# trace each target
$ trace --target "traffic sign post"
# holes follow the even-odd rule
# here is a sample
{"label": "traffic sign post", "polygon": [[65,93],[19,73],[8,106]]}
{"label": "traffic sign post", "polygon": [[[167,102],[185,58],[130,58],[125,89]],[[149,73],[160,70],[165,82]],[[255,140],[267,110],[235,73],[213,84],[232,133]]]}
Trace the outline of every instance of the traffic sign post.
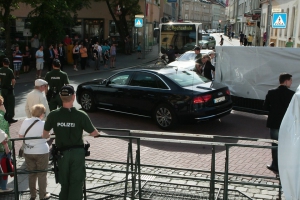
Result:
{"label": "traffic sign post", "polygon": [[287,13],[273,13],[272,24],[272,28],[284,29],[286,28],[287,20]]}
{"label": "traffic sign post", "polygon": [[143,18],[135,18],[135,23],[134,23],[136,28],[140,28],[143,27]]}

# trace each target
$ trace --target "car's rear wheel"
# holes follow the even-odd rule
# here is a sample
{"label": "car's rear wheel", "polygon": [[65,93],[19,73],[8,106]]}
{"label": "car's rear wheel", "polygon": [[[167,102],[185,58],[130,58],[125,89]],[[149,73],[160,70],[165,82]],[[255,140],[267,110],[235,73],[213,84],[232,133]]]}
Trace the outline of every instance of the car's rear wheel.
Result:
{"label": "car's rear wheel", "polygon": [[160,128],[165,130],[169,130],[175,127],[177,123],[177,117],[172,107],[166,104],[161,104],[157,106],[154,113],[154,118],[156,123]]}
{"label": "car's rear wheel", "polygon": [[84,111],[90,112],[94,111],[96,107],[95,104],[95,103],[92,96],[90,92],[84,91],[81,96],[80,98],[81,106],[82,107]]}

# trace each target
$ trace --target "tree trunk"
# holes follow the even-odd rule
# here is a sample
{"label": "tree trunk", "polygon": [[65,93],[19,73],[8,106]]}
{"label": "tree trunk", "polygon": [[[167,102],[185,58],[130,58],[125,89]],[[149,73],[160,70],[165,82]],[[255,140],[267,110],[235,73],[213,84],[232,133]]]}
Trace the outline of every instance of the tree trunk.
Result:
{"label": "tree trunk", "polygon": [[11,30],[11,26],[10,11],[11,1],[8,0],[4,6],[3,22],[5,31],[5,35],[6,47],[5,55],[9,58],[11,65],[10,63],[10,67],[12,67],[12,59],[11,42],[11,36],[10,38]]}

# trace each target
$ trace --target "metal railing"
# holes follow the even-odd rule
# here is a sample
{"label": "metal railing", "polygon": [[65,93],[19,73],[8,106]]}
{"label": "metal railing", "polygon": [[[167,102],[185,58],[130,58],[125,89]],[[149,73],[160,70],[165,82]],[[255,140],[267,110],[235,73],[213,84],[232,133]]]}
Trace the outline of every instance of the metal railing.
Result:
{"label": "metal railing", "polygon": [[[92,191],[96,188],[83,188],[84,199],[87,199],[87,193],[96,194],[100,194],[122,198],[129,198],[134,199],[136,198],[143,199],[143,187],[141,181],[141,176],[145,175],[174,178],[179,179],[185,179],[209,182],[209,196],[208,198],[212,200],[218,198],[221,189],[217,190],[214,185],[217,183],[223,183],[223,199],[227,200],[229,195],[228,184],[234,184],[249,185],[273,188],[279,188],[279,199],[281,199],[281,188],[280,181],[278,177],[261,176],[237,173],[229,173],[229,147],[240,147],[272,149],[277,147],[261,145],[253,145],[218,142],[215,140],[222,139],[230,139],[252,141],[271,143],[276,143],[278,141],[258,138],[240,137],[229,136],[211,135],[198,134],[180,133],[160,132],[124,129],[102,128],[97,128],[98,130],[107,131],[127,132],[130,136],[102,135],[98,137],[107,138],[124,139],[128,140],[127,157],[127,162],[121,162],[103,160],[86,159],[86,161],[96,162],[115,163],[126,165],[126,170],[101,169],[92,167],[86,167],[86,169],[109,171],[116,173],[126,173],[125,180],[120,182],[120,183],[124,184],[124,191],[119,194],[113,194],[109,191],[103,192]],[[211,146],[211,162],[210,171],[206,170],[179,168],[162,166],[141,164],[140,151],[140,146],[143,141],[161,142],[168,143],[176,143],[196,145],[202,145]],[[210,174],[209,178],[178,176],[162,174],[141,172],[141,167],[146,167],[163,168],[173,170],[184,170]],[[251,183],[240,181],[230,181],[228,176],[241,176],[264,179],[270,179],[279,181],[279,185],[272,185],[256,183]],[[215,150],[216,146],[223,146],[226,152],[225,167],[224,172],[216,172],[216,154]],[[6,175],[14,174],[14,183],[15,199],[19,200],[18,178],[17,174],[24,174],[53,171],[51,169],[40,171],[20,171],[15,167],[15,171],[12,173],[1,174]],[[167,136],[191,138],[198,138],[213,141],[201,141],[157,138],[141,137],[133,136],[133,134],[148,134],[160,136]],[[12,141],[13,161],[14,166],[17,166],[16,163],[15,141],[26,140],[41,139],[39,136],[34,138],[19,138],[9,139]],[[133,149],[133,141],[136,141],[135,159],[133,159],[134,154]],[[216,179],[216,174],[225,176],[223,180]],[[129,182],[132,182],[129,189]],[[109,184],[110,186],[114,186],[114,184]],[[249,199],[252,198],[243,195]]]}

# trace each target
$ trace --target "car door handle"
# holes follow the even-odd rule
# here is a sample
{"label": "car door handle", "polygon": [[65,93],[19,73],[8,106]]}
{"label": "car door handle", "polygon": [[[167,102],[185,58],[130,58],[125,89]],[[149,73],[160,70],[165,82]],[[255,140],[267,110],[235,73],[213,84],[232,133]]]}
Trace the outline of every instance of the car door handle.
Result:
{"label": "car door handle", "polygon": [[154,97],[156,95],[151,94],[147,94],[147,96]]}

